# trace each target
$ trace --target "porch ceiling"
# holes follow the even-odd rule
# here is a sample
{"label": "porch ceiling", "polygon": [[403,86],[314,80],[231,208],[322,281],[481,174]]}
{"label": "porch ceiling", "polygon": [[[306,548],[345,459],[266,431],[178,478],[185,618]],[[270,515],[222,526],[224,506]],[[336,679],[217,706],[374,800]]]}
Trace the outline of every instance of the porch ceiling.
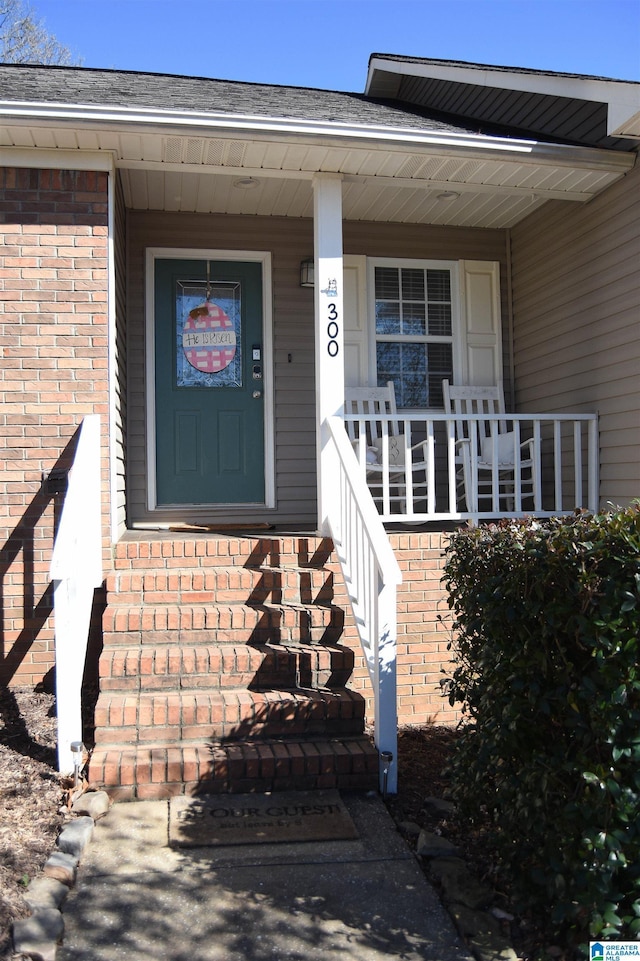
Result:
{"label": "porch ceiling", "polygon": [[[120,170],[127,207],[137,209],[309,218],[313,216],[312,176],[317,172],[338,172],[344,176],[344,216],[347,220],[496,228],[509,228],[551,198],[584,203],[622,176],[633,164],[634,156],[606,151],[469,135],[422,134],[418,129],[346,128],[331,124],[287,132],[232,130],[214,124],[168,129],[133,123],[74,123],[40,117],[36,122],[10,119],[0,130],[3,158],[27,150],[73,152],[109,152]],[[248,188],[237,183],[248,178],[258,182]]]}

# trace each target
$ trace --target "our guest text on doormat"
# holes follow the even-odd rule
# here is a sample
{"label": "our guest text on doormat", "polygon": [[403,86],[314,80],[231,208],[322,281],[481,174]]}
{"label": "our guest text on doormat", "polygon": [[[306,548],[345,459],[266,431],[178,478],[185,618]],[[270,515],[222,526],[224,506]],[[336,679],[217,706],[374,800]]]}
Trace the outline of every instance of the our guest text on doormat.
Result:
{"label": "our guest text on doormat", "polygon": [[305,792],[280,793],[271,795],[210,795],[198,797],[174,797],[170,799],[169,838],[171,846],[186,847],[341,840],[352,839],[360,836],[337,790]]}

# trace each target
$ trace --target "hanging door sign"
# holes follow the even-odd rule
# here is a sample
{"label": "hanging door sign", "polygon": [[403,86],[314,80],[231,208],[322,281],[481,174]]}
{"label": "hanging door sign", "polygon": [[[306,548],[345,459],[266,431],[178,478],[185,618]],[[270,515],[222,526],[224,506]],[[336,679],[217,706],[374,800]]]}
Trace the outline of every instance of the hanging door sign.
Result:
{"label": "hanging door sign", "polygon": [[236,352],[236,334],[232,321],[221,307],[209,300],[190,311],[183,327],[182,344],[185,355],[191,366],[206,373],[216,373],[228,367],[234,359]]}

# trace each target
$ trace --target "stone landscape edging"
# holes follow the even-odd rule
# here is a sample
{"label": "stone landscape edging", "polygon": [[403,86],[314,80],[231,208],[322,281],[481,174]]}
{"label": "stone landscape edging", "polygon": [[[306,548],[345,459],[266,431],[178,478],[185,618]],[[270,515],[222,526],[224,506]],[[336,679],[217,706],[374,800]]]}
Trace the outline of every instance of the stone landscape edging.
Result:
{"label": "stone landscape edging", "polygon": [[55,961],[57,946],[62,943],[64,934],[63,906],[70,889],[74,886],[79,862],[85,849],[92,837],[95,821],[107,813],[111,803],[106,791],[89,791],[82,794],[72,805],[72,813],[78,815],[65,824],[56,841],[56,846],[43,868],[42,875],[30,883],[24,897],[32,912],[28,918],[14,920],[12,927],[12,935],[14,952],[28,956],[36,961]]}

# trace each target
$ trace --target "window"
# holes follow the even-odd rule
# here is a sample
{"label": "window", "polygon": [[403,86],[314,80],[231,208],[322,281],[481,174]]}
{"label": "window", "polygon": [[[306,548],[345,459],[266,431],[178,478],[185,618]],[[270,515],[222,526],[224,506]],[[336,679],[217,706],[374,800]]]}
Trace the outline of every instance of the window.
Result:
{"label": "window", "polygon": [[394,381],[397,403],[400,408],[443,408],[442,379],[452,380],[453,368],[453,316],[452,269],[448,266],[405,266],[377,263],[374,268],[376,354],[377,384],[384,385],[389,380]]}

